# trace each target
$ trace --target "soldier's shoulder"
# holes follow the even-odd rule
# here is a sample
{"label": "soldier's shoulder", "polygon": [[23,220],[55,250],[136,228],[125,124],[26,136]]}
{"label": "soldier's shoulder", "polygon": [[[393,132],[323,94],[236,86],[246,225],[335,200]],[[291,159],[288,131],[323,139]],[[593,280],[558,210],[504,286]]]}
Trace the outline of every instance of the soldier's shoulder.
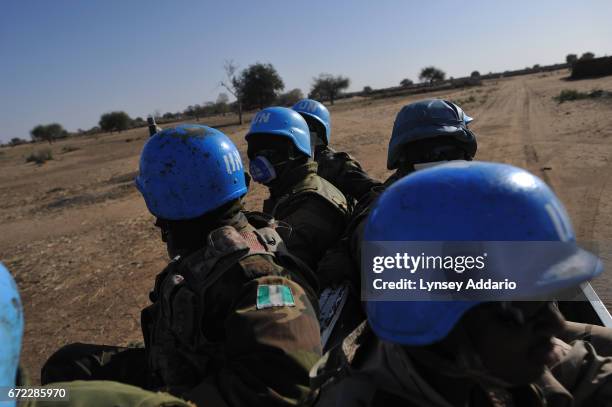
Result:
{"label": "soldier's shoulder", "polygon": [[320,170],[322,169],[324,173],[328,173],[330,168],[338,170],[339,169],[348,163],[353,163],[357,164],[356,160],[352,156],[346,152],[338,151],[331,149],[323,150],[317,154],[316,159]]}
{"label": "soldier's shoulder", "polygon": [[342,192],[331,183],[322,177],[316,174],[310,174],[294,187],[287,199],[292,201],[304,199],[318,199],[330,203],[336,208],[344,213],[348,213],[348,206],[346,198]]}

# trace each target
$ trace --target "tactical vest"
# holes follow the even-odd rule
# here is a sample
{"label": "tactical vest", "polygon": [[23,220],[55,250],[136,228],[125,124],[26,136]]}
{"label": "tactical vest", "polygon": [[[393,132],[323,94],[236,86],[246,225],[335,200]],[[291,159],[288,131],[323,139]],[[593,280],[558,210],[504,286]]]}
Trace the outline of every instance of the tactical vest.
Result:
{"label": "tactical vest", "polygon": [[286,193],[276,200],[270,199],[264,201],[264,212],[271,214],[273,216],[282,208],[286,206],[292,206],[299,203],[300,200],[310,197],[315,196],[325,201],[343,217],[348,217],[349,213],[349,208],[345,197],[332,183],[313,173],[306,176]]}
{"label": "tactical vest", "polygon": [[[209,365],[214,362],[217,366],[223,363],[223,343],[210,341],[203,330],[204,306],[207,293],[219,278],[232,267],[239,266],[248,281],[263,275],[280,275],[294,279],[315,299],[316,280],[312,271],[298,259],[288,253],[281,238],[275,229],[275,221],[260,214],[250,214],[248,227],[239,230],[231,226],[224,226],[213,231],[208,235],[205,247],[185,258],[177,257],[157,276],[154,289],[149,295],[153,304],[143,310],[141,317],[146,350],[154,387],[166,387],[179,394],[199,383],[209,372]],[[261,262],[245,261],[249,256],[261,256]],[[279,264],[288,265],[288,270],[297,270],[300,274],[296,277]],[[258,229],[250,224],[260,222]]]}

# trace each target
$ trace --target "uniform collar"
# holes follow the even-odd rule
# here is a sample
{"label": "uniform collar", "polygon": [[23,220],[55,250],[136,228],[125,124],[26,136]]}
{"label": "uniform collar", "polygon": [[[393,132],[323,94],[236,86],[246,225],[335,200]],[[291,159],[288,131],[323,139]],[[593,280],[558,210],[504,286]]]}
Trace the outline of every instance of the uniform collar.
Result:
{"label": "uniform collar", "polygon": [[271,196],[276,197],[284,195],[292,189],[296,185],[309,175],[317,173],[318,165],[315,161],[310,161],[288,171],[288,172],[282,175],[277,181],[270,189]]}

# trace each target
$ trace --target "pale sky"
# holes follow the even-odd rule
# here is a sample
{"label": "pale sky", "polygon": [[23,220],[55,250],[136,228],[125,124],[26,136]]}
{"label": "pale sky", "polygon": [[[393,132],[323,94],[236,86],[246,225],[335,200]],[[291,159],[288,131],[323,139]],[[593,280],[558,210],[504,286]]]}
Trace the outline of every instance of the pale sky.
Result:
{"label": "pale sky", "polygon": [[224,78],[223,63],[232,58],[242,69],[255,62],[272,63],[285,83],[285,91],[298,87],[307,95],[313,77],[322,72],[347,76],[352,80],[350,90],[360,90],[366,85],[375,88],[395,86],[405,77],[417,81],[419,69],[433,64],[455,77],[468,75],[475,69],[482,73],[564,62],[566,54],[590,51],[598,55],[612,54],[612,0],[571,1],[459,1],[441,0],[434,2],[410,1],[223,1],[77,1],[9,0],[2,3],[0,28],[0,140],[6,141],[13,137],[29,138],[29,131],[38,124],[58,122],[70,131],[95,126],[101,114],[113,110],[124,110],[134,118],[155,112],[182,111],[189,105],[214,101],[223,90],[218,83]]}

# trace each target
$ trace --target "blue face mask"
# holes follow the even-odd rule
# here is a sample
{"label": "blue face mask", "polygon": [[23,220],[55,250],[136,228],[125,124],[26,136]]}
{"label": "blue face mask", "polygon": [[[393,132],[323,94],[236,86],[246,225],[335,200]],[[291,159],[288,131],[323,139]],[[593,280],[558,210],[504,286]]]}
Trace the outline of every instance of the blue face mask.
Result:
{"label": "blue face mask", "polygon": [[274,180],[277,176],[276,172],[273,165],[271,163],[266,157],[262,156],[256,156],[254,159],[250,160],[249,167],[249,171],[254,181],[262,184],[266,184]]}

